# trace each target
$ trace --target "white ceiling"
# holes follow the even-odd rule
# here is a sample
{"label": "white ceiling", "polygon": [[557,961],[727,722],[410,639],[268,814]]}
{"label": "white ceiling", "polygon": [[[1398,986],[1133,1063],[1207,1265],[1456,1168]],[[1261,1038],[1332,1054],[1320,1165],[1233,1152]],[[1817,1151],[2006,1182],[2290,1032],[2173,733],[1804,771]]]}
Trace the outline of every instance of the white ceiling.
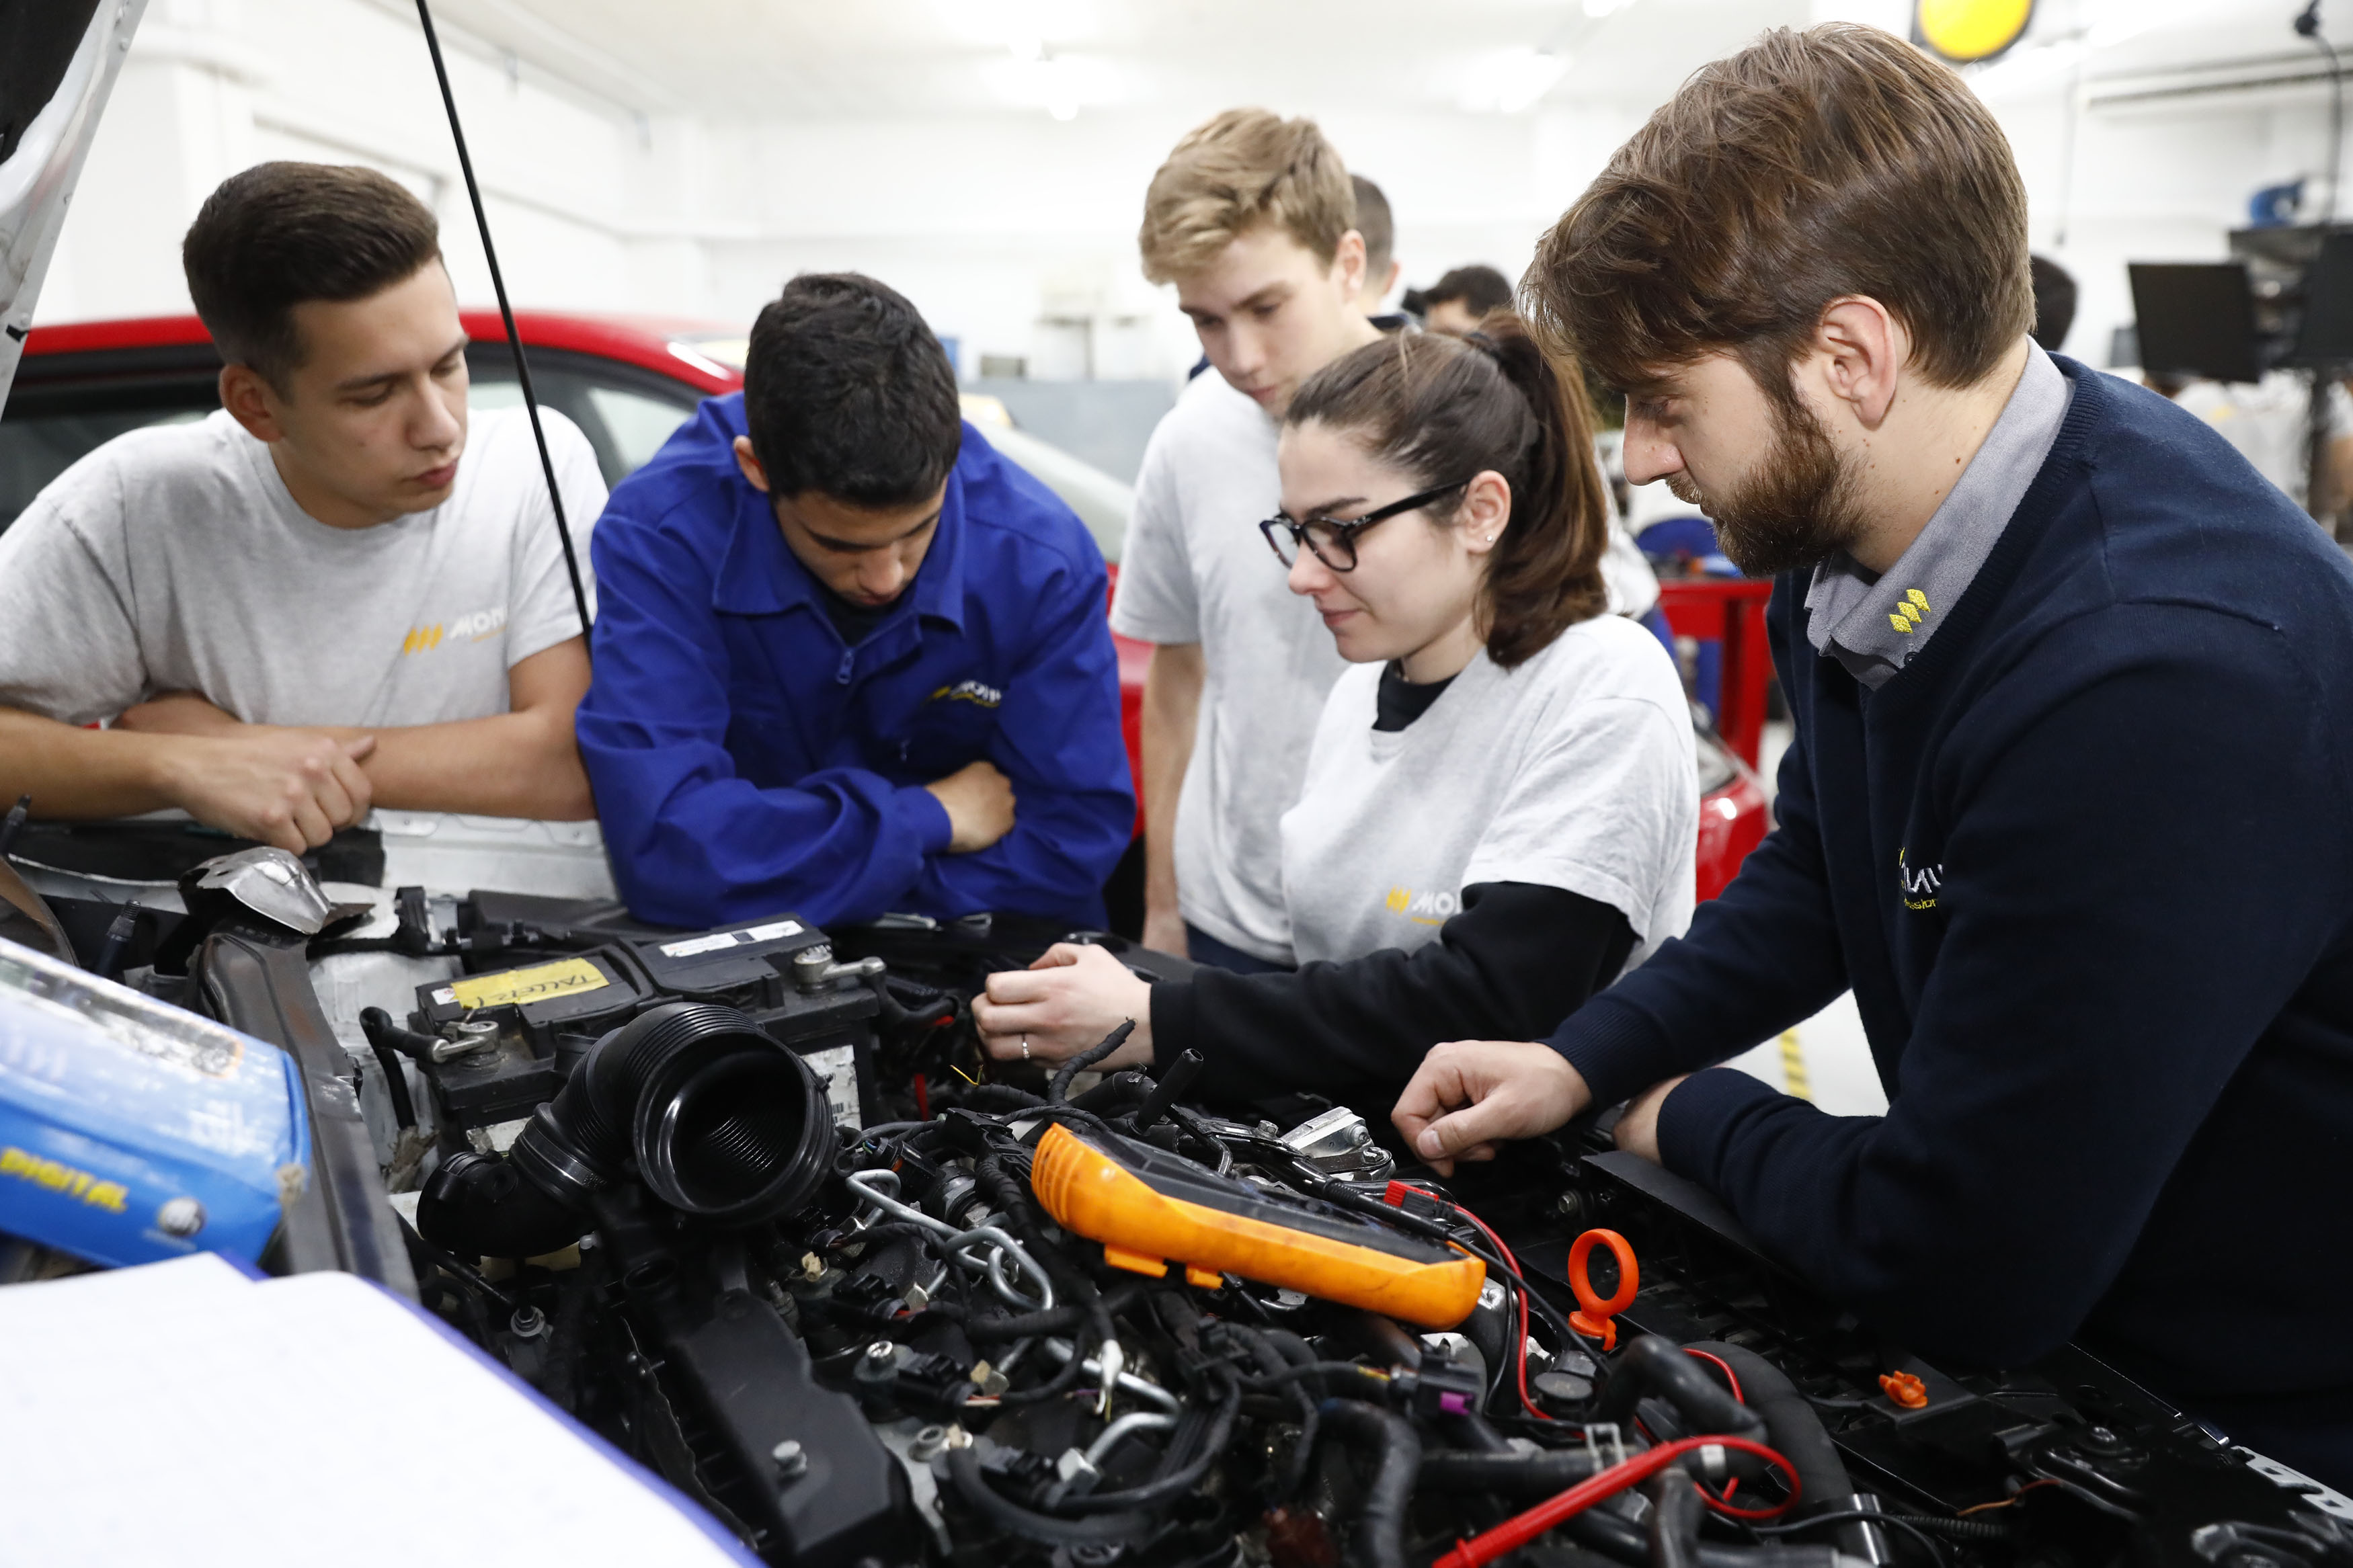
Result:
{"label": "white ceiling", "polygon": [[1767,26],[1809,20],[1809,0],[1458,0],[1441,6],[1420,0],[435,0],[436,15],[485,42],[636,108],[747,119],[838,119],[1016,110],[1182,110],[1255,101],[1287,109],[1347,105],[1366,110],[1507,111],[1564,99],[1647,106],[1663,99],[1695,65],[1736,48]]}

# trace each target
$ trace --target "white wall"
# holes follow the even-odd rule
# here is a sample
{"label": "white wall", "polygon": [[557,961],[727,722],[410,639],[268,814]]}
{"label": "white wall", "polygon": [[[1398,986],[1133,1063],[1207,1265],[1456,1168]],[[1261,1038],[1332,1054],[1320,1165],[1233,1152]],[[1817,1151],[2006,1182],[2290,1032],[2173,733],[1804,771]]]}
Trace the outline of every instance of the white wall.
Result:
{"label": "white wall", "polygon": [[[1025,357],[1037,375],[1084,374],[1105,376],[1174,376],[1198,352],[1168,295],[1142,280],[1134,245],[1145,182],[1177,136],[1220,104],[1184,111],[1089,112],[1068,123],[1020,111],[924,119],[725,123],[629,107],[502,58],[445,29],[453,77],[512,296],[518,304],[648,312],[744,323],[795,270],[856,267],[902,288],[963,351],[968,374],[985,353]],[[39,309],[43,322],[186,310],[177,242],[205,195],[236,169],[275,156],[367,163],[398,176],[436,208],[462,298],[486,303],[491,295],[420,35],[411,18],[377,0],[154,0],[100,129]],[[1428,282],[1456,263],[1485,260],[1515,275],[1541,233],[1639,119],[1633,112],[1553,108],[1514,117],[1387,113],[1342,106],[1322,118],[1350,163],[1382,182],[1396,209],[1408,281]]]}

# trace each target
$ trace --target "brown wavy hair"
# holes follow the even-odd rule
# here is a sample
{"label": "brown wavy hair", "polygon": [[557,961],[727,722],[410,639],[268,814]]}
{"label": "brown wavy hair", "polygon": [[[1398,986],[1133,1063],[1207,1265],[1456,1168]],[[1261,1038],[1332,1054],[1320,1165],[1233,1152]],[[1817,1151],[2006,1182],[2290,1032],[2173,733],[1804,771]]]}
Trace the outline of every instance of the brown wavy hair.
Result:
{"label": "brown wavy hair", "polygon": [[2034,321],[2024,189],[2005,136],[1989,110],[1955,73],[1889,33],[1861,25],[1829,23],[1802,31],[1774,29],[1737,54],[1702,68],[1612,157],[1603,172],[1545,238],[1521,286],[1520,308],[1548,349],[1577,355],[1621,391],[1719,349],[1736,353],[1766,394],[1787,402],[1790,371],[1832,300],[1861,295],[1879,301],[1906,326],[1917,371],[1931,384],[1959,387],[1983,378]]}
{"label": "brown wavy hair", "polygon": [[1513,496],[1510,521],[1490,557],[1480,592],[1475,622],[1492,660],[1508,669],[1540,653],[1569,626],[1606,612],[1607,595],[1600,563],[1609,542],[1609,510],[1595,457],[1590,416],[1579,374],[1549,361],[1510,310],[1495,310],[1471,339],[1405,332],[1357,349],[1325,366],[1304,383],[1285,413],[1290,426],[1319,422],[1347,436],[1424,488],[1492,470],[1504,477]]}

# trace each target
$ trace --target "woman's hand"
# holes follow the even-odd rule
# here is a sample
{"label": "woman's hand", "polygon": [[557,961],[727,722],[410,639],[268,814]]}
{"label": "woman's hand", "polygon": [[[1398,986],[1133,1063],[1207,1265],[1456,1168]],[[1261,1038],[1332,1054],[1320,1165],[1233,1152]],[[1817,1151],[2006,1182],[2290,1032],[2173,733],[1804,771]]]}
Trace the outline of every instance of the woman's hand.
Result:
{"label": "woman's hand", "polygon": [[1149,986],[1104,948],[1058,942],[1028,970],[1001,972],[988,976],[985,995],[974,998],[972,1012],[986,1048],[997,1059],[1058,1064],[1098,1043],[1124,1019],[1134,1019],[1135,1029],[1120,1049],[1096,1066],[1099,1071],[1149,1066],[1153,1059]]}

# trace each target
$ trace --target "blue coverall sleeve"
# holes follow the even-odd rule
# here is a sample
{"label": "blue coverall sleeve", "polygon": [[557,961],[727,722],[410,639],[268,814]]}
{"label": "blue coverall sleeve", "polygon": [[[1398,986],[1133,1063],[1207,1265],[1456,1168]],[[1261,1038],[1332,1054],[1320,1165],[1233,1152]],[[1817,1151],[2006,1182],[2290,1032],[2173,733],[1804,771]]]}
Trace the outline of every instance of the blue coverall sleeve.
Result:
{"label": "blue coverall sleeve", "polygon": [[728,661],[711,599],[711,565],[659,526],[608,510],[596,531],[593,552],[599,589],[592,688],[577,711],[577,733],[617,885],[632,911],[643,920],[687,927],[709,926],[792,910],[818,924],[871,916],[897,905],[950,836],[946,811],[926,789],[899,786],[865,769],[830,768],[808,774],[791,786],[761,788],[738,776],[725,741],[732,716]]}
{"label": "blue coverall sleeve", "polygon": [[1005,688],[987,758],[1009,779],[1016,796],[1016,826],[989,848],[970,854],[934,854],[926,863],[921,886],[926,907],[1008,911],[1094,922],[1103,920],[1102,889],[1132,837],[1135,813],[1131,771],[1123,739],[1116,653],[1106,616],[1108,574],[1091,551],[1087,568],[1056,575],[1056,592],[1036,608],[1036,634]]}

